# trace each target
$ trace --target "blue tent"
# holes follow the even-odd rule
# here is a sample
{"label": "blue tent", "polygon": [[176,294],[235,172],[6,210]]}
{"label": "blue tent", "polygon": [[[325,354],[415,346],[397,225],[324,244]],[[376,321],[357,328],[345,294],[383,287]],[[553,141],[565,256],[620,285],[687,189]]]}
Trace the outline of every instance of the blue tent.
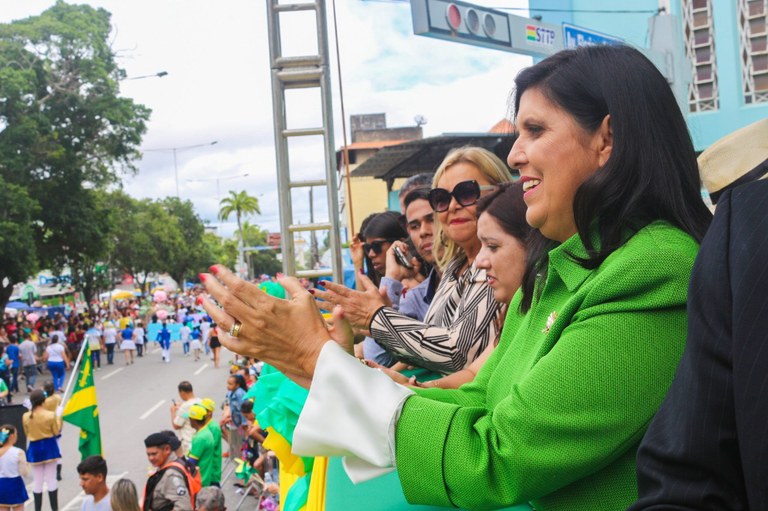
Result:
{"label": "blue tent", "polygon": [[18,301],[14,301],[6,304],[6,307],[15,308],[13,309],[22,310],[26,310],[31,308],[28,304],[23,302]]}

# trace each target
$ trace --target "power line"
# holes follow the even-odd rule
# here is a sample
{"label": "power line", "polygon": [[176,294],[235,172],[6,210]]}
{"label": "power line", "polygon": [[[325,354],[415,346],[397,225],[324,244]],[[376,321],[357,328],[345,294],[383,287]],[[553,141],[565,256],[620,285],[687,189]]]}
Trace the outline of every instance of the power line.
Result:
{"label": "power line", "polygon": [[[516,11],[543,12],[589,13],[602,14],[657,14],[666,11],[664,7],[657,9],[634,10],[630,9],[567,9],[545,8],[505,7],[488,6],[489,9]],[[398,3],[410,3],[410,0],[359,0],[365,3],[387,3],[391,4]]]}

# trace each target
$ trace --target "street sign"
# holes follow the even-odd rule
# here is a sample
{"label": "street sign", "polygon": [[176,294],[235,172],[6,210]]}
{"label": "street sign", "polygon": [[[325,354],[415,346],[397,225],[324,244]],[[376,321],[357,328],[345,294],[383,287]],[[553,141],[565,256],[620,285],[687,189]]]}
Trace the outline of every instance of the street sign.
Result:
{"label": "street sign", "polygon": [[560,26],[519,16],[457,0],[411,0],[412,20],[415,34],[487,48],[539,57],[546,57],[564,48]]}
{"label": "street sign", "polygon": [[621,44],[625,43],[622,39],[582,27],[563,23],[562,28],[563,35],[566,48],[572,48],[585,45],[616,44]]}

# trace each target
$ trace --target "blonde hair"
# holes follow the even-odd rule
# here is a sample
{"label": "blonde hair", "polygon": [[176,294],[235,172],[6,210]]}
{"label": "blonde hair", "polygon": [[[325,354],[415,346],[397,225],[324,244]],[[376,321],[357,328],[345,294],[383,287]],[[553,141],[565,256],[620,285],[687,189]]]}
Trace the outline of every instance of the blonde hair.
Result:
{"label": "blonde hair", "polygon": [[122,478],[115,482],[110,489],[110,504],[112,511],[141,511],[141,507],[139,506],[136,486],[130,479]]}
{"label": "blonde hair", "polygon": [[[512,176],[506,164],[493,153],[483,148],[474,146],[465,146],[458,148],[452,149],[446,156],[436,171],[433,180],[433,188],[437,187],[440,179],[450,167],[458,163],[467,163],[472,165],[493,184],[498,184],[512,181]],[[435,237],[437,249],[433,251],[436,263],[443,272],[451,260],[465,255],[462,249],[452,240],[445,237],[442,226],[436,214],[435,219]]]}

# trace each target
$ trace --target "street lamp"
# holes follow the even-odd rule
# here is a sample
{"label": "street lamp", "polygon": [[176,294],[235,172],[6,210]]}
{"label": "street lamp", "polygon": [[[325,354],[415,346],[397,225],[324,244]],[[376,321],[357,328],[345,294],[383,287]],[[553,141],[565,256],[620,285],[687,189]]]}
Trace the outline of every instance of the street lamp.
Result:
{"label": "street lamp", "polygon": [[143,75],[130,77],[124,77],[120,79],[120,81],[133,80],[143,79],[150,78],[155,78],[153,77],[161,78],[167,76],[169,73],[165,71],[161,71],[156,73],[147,75]]}
{"label": "street lamp", "polygon": [[144,152],[166,152],[171,151],[173,154],[174,168],[176,188],[176,197],[180,198],[177,161],[177,152],[182,151],[215,145],[219,142],[215,140],[214,141],[206,143],[185,146],[166,148],[145,149]]}

